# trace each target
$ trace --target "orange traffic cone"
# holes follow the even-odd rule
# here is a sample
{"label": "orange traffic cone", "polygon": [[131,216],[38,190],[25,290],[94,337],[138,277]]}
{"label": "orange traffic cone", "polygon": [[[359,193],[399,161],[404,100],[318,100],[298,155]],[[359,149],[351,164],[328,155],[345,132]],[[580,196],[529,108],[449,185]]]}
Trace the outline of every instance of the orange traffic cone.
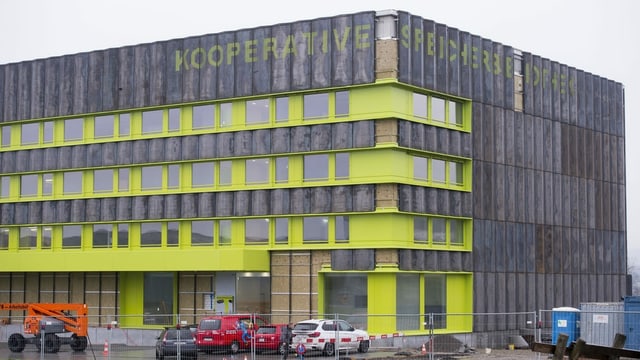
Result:
{"label": "orange traffic cone", "polygon": [[105,340],[103,350],[103,355],[108,355],[109,353],[109,345],[107,340]]}
{"label": "orange traffic cone", "polygon": [[423,355],[427,353],[426,349],[426,345],[423,343],[422,345],[421,352]]}

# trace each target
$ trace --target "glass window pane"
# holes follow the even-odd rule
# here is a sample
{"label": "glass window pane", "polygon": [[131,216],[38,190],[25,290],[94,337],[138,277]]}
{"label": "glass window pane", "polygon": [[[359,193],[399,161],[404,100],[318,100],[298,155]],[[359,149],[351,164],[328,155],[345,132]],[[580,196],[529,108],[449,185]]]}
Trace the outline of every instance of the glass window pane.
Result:
{"label": "glass window pane", "polygon": [[276,98],[276,121],[287,121],[289,118],[289,98],[287,97],[278,97],[280,98]]}
{"label": "glass window pane", "polygon": [[203,162],[201,163],[192,163],[192,187],[208,186],[212,186],[214,183],[214,162]]}
{"label": "glass window pane", "polygon": [[454,184],[461,184],[463,183],[462,176],[462,164],[458,162],[449,162],[449,181]]}
{"label": "glass window pane", "polygon": [[446,174],[445,167],[445,161],[437,159],[433,159],[431,160],[432,170],[432,181],[437,182],[444,183]]}
{"label": "glass window pane", "polygon": [[450,101],[449,104],[449,117],[448,122],[451,123],[458,125],[462,125],[462,106],[461,104],[456,102]]}
{"label": "glass window pane", "polygon": [[119,135],[122,136],[129,136],[130,134],[130,115],[129,113],[119,114]]}
{"label": "glass window pane", "polygon": [[48,121],[43,123],[43,142],[46,143],[52,143],[53,141],[54,127],[54,122],[52,121]]}
{"label": "glass window pane", "polygon": [[0,228],[0,250],[4,250],[8,249],[9,243],[9,238],[10,232],[8,228]]}
{"label": "glass window pane", "polygon": [[0,178],[1,187],[0,192],[0,197],[5,198],[9,197],[10,193],[10,177],[8,176],[4,176]]}
{"label": "glass window pane", "polygon": [[422,94],[417,93],[413,93],[413,112],[414,116],[415,116],[423,118],[427,118],[427,96]]}
{"label": "glass window pane", "polygon": [[210,128],[214,128],[214,105],[203,105],[199,106],[194,106],[192,109],[192,129]]}
{"label": "glass window pane", "polygon": [[121,191],[128,191],[129,189],[129,174],[130,172],[128,168],[121,168],[119,169],[118,170],[118,190]]}
{"label": "glass window pane", "polygon": [[446,241],[446,219],[442,218],[431,218],[432,230],[432,241],[435,245],[436,243],[440,244],[444,244]]}
{"label": "glass window pane", "polygon": [[288,182],[289,161],[288,157],[278,157],[280,158],[276,158],[276,182]]}
{"label": "glass window pane", "polygon": [[219,185],[227,185],[231,184],[232,178],[232,161],[221,161],[219,164]]}
{"label": "glass window pane", "polygon": [[259,99],[257,100],[250,100],[246,101],[246,115],[246,124],[268,123],[270,111],[269,110],[269,99]]}
{"label": "glass window pane", "polygon": [[278,244],[287,244],[288,242],[288,218],[276,218],[275,221],[275,242]]}
{"label": "glass window pane", "polygon": [[313,118],[326,117],[328,116],[328,105],[329,93],[320,93],[318,94],[310,94],[304,95],[303,106],[304,106],[303,110],[305,119]]}
{"label": "glass window pane", "polygon": [[168,130],[171,131],[178,131],[180,130],[181,118],[181,110],[178,108],[171,108],[173,109],[169,109],[169,119]]}
{"label": "glass window pane", "polygon": [[269,183],[269,176],[270,162],[268,158],[264,159],[249,159],[245,161],[245,180],[247,184],[252,183]]}
{"label": "glass window pane", "polygon": [[463,225],[463,221],[459,219],[449,219],[450,233],[450,245],[464,245]]}
{"label": "glass window pane", "polygon": [[96,248],[106,247],[110,247],[112,243],[112,230],[113,226],[110,224],[93,224],[93,247]]}
{"label": "glass window pane", "polygon": [[84,119],[80,118],[78,119],[70,119],[64,120],[64,141],[80,140],[84,139],[83,138],[83,127]]}
{"label": "glass window pane", "polygon": [[32,174],[34,175],[21,175],[21,180],[20,197],[32,196],[37,196],[38,179],[38,175]]}
{"label": "glass window pane", "polygon": [[142,114],[142,134],[157,133],[162,132],[163,124],[163,110],[154,110],[150,111],[144,111]]}
{"label": "glass window pane", "polygon": [[179,244],[179,222],[173,221],[167,223],[167,246],[178,246]]}
{"label": "glass window pane", "polygon": [[141,246],[161,246],[162,224],[159,222],[154,222],[150,223],[140,223],[141,233]]}
{"label": "glass window pane", "polygon": [[342,242],[349,240],[349,216],[335,216],[335,240]]}
{"label": "glass window pane", "polygon": [[335,175],[336,179],[344,179],[349,178],[350,173],[349,169],[350,161],[349,163],[350,157],[350,153],[337,153],[335,156],[336,166],[335,171]]}
{"label": "glass window pane", "polygon": [[81,232],[82,228],[81,225],[66,225],[62,227],[62,248],[77,248],[81,246]]}
{"label": "glass window pane", "polygon": [[427,167],[428,161],[426,158],[414,156],[413,159],[413,175],[414,179],[423,180],[427,180],[428,178]]}
{"label": "glass window pane", "polygon": [[143,324],[148,325],[169,325],[174,324],[173,316],[174,292],[174,274],[169,272],[164,273],[158,272],[144,272],[143,301]]}
{"label": "glass window pane", "polygon": [[148,189],[162,189],[162,166],[147,166],[141,168],[142,174],[142,185],[141,187],[143,190]]}
{"label": "glass window pane", "polygon": [[232,103],[223,103],[221,104],[220,105],[220,127],[224,127],[231,126],[232,122]]}
{"label": "glass window pane", "polygon": [[420,318],[414,315],[420,313],[420,278],[419,274],[396,274],[396,310],[397,318],[396,322],[398,330],[420,330]]}
{"label": "glass window pane", "polygon": [[335,93],[335,115],[338,116],[345,116],[349,114],[349,91],[340,91]]}
{"label": "glass window pane", "polygon": [[352,274],[324,274],[324,280],[325,288],[324,294],[325,314],[349,314],[349,322],[354,328],[367,330],[368,298],[367,274]]}
{"label": "glass window pane", "polygon": [[35,249],[37,246],[37,227],[20,227],[20,231],[19,246],[20,249]]}
{"label": "glass window pane", "polygon": [[53,191],[53,174],[49,173],[46,173],[42,175],[42,195],[52,195]]}
{"label": "glass window pane", "polygon": [[1,141],[2,143],[2,147],[9,147],[11,144],[11,126],[3,126],[2,129],[2,137]]}
{"label": "glass window pane", "polygon": [[94,119],[94,138],[103,138],[105,137],[112,138],[114,133],[114,115],[104,115],[102,116],[96,116]]}
{"label": "glass window pane", "polygon": [[431,114],[432,120],[444,122],[445,120],[445,100],[439,98],[433,97],[431,103],[432,107],[432,112]]}
{"label": "glass window pane", "polygon": [[213,245],[214,227],[214,222],[210,220],[206,220],[202,221],[191,221],[191,245]]}
{"label": "glass window pane", "polygon": [[82,192],[82,172],[65,172],[63,176],[63,194],[77,194]]}
{"label": "glass window pane", "polygon": [[168,188],[173,189],[179,188],[180,184],[180,165],[169,165],[167,171],[168,169]]}
{"label": "glass window pane", "polygon": [[28,124],[22,124],[21,129],[21,145],[38,144],[39,140],[39,123],[30,123]]}
{"label": "glass window pane", "polygon": [[231,220],[221,220],[219,221],[218,222],[219,228],[219,232],[218,245],[223,246],[232,244],[231,243]]}
{"label": "glass window pane", "polygon": [[303,223],[303,242],[328,242],[328,217],[324,216],[316,216],[314,217],[305,217]]}
{"label": "glass window pane", "polygon": [[[446,328],[446,275],[424,275],[424,292],[425,306],[424,310],[425,316],[425,328],[431,328],[431,326],[436,329]],[[433,319],[433,324],[429,324],[429,314],[434,314]]]}
{"label": "glass window pane", "polygon": [[129,241],[129,225],[127,224],[118,224],[118,247],[120,248],[124,248],[128,247]]}
{"label": "glass window pane", "polygon": [[94,177],[93,192],[113,192],[113,169],[104,169],[102,170],[94,170]]}
{"label": "glass window pane", "polygon": [[43,228],[42,226],[41,241],[41,248],[44,249],[50,249],[51,247],[52,231],[52,227],[50,226],[44,226]]}
{"label": "glass window pane", "polygon": [[428,239],[428,225],[427,218],[422,216],[416,216],[413,218],[414,232],[414,242],[419,243],[426,243]]}
{"label": "glass window pane", "polygon": [[307,181],[320,180],[324,180],[328,179],[328,154],[319,154],[315,155],[304,155],[304,180]]}
{"label": "glass window pane", "polygon": [[264,244],[268,243],[269,227],[269,219],[245,219],[245,244]]}

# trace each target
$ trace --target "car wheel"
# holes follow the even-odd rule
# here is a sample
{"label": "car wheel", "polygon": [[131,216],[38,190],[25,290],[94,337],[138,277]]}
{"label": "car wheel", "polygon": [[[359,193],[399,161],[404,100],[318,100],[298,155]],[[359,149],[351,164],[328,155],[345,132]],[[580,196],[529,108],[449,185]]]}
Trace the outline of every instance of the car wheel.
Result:
{"label": "car wheel", "polygon": [[363,353],[367,353],[369,349],[369,341],[367,340],[363,341],[362,341],[359,343],[358,352]]}
{"label": "car wheel", "polygon": [[230,347],[230,349],[232,354],[235,354],[239,352],[240,347],[238,342],[237,341],[233,341]]}
{"label": "car wheel", "polygon": [[59,338],[56,334],[50,333],[45,335],[44,344],[44,348],[46,353],[56,353],[59,351],[61,343]]}
{"label": "car wheel", "polygon": [[335,347],[333,343],[326,343],[324,348],[323,353],[327,356],[333,356],[335,352]]}

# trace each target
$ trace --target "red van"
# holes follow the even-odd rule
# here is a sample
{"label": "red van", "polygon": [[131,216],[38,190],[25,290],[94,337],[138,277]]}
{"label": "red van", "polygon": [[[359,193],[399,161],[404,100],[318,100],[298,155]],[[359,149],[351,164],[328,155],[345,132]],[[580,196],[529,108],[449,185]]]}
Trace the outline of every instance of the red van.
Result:
{"label": "red van", "polygon": [[250,349],[251,345],[251,338],[259,327],[268,324],[262,317],[249,314],[226,314],[204,317],[199,323],[196,332],[196,342],[198,350],[208,353],[219,352],[230,352],[235,354],[242,349]]}

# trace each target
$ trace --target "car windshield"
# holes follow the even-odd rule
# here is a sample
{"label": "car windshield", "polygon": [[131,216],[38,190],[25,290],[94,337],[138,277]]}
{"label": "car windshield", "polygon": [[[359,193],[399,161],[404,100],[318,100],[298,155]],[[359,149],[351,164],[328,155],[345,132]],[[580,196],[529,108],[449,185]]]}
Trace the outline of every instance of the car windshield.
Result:
{"label": "car windshield", "polygon": [[[166,340],[176,340],[178,335],[178,331],[175,329],[169,329],[171,330],[167,330],[167,331],[164,338]],[[180,335],[181,339],[189,339],[193,338],[193,336],[191,332],[188,328],[182,328],[184,329],[180,329]]]}
{"label": "car windshield", "polygon": [[316,329],[317,328],[317,324],[313,323],[299,323],[295,325],[294,330],[295,331],[312,331]]}
{"label": "car windshield", "polygon": [[221,321],[218,319],[207,319],[201,321],[199,327],[200,330],[218,330],[220,329]]}

